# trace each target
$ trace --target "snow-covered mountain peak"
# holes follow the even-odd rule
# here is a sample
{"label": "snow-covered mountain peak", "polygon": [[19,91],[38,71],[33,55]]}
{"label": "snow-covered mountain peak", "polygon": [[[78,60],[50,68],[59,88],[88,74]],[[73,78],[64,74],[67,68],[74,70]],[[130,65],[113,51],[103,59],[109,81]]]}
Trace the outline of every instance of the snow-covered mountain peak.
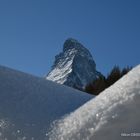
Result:
{"label": "snow-covered mountain peak", "polygon": [[80,44],[77,40],[70,38],[66,40],[63,47],[63,51],[60,54],[56,55],[54,65],[53,64],[52,69],[50,72],[46,77],[46,79],[57,82],[58,83],[67,85],[72,87],[83,88],[84,86],[92,81],[97,78],[100,74],[100,73],[96,71],[96,65],[91,54],[88,50],[89,49],[85,48],[81,43]]}

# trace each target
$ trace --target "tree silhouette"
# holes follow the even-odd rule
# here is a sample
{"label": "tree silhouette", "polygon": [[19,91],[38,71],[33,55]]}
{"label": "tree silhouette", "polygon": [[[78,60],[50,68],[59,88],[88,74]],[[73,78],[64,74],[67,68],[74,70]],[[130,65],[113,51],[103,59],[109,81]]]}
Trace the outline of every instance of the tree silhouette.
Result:
{"label": "tree silhouette", "polygon": [[111,86],[113,84],[117,81],[122,77],[120,68],[118,67],[120,66],[114,66],[114,67],[111,71],[109,75],[108,75],[106,79],[107,87]]}
{"label": "tree silhouette", "polygon": [[106,80],[104,76],[100,76],[100,77],[88,85],[86,86],[85,91],[91,94],[97,95],[106,88]]}
{"label": "tree silhouette", "polygon": [[122,69],[121,71],[119,67],[120,66],[114,66],[110,73],[109,73],[107,77],[101,76],[99,77],[91,83],[86,86],[85,88],[85,92],[89,93],[90,94],[97,95],[104,90],[113,84],[126,74],[132,69],[132,67],[128,67],[127,65],[127,67]]}

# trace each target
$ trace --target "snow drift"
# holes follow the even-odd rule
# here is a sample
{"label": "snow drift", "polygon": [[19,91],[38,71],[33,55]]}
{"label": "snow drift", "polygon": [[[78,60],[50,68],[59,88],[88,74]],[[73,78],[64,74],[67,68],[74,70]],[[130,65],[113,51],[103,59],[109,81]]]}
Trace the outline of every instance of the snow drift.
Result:
{"label": "snow drift", "polygon": [[87,103],[63,119],[59,120],[55,122],[52,130],[49,135],[50,135],[49,140],[113,140],[136,139],[140,139],[140,84],[140,65],[139,65],[131,71],[125,76],[120,80],[112,86],[103,92],[98,96]]}
{"label": "snow drift", "polygon": [[43,140],[46,138],[46,134],[49,128],[52,121],[59,119],[64,115],[73,111],[80,106],[90,99],[92,97],[89,95],[62,85],[59,85],[50,81],[45,80],[44,78],[40,78],[27,74],[17,71],[4,67],[0,66],[0,140]]}

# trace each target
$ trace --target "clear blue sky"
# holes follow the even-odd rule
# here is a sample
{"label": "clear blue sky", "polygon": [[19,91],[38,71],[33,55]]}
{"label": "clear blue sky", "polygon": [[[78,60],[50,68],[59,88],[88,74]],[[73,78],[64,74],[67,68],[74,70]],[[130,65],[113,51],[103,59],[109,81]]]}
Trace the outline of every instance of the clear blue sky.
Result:
{"label": "clear blue sky", "polygon": [[140,0],[0,0],[0,65],[3,65],[39,76],[42,76],[48,72],[54,60],[54,56],[59,53],[62,49],[65,39],[72,37],[80,41],[86,47],[90,50],[97,65],[97,69],[103,73],[107,74],[113,66],[117,64],[122,67],[129,65],[135,66],[140,63]]}

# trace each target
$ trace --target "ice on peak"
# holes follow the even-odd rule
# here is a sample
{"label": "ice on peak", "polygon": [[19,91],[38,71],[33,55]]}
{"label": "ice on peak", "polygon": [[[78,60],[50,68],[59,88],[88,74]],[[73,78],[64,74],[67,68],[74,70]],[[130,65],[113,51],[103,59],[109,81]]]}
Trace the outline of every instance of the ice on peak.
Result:
{"label": "ice on peak", "polygon": [[69,41],[67,42],[79,43],[79,41],[73,38],[69,38],[64,42],[66,42]]}
{"label": "ice on peak", "polygon": [[66,51],[74,49],[78,51],[81,50],[79,51],[85,50],[83,51],[90,52],[77,40],[72,38],[68,38],[64,43],[63,51]]}
{"label": "ice on peak", "polygon": [[[75,44],[79,43],[80,44],[78,40],[72,38],[68,38],[64,43],[64,47],[66,43],[67,44],[68,43],[69,44],[70,43]],[[81,45],[82,45],[82,44],[81,43]]]}

